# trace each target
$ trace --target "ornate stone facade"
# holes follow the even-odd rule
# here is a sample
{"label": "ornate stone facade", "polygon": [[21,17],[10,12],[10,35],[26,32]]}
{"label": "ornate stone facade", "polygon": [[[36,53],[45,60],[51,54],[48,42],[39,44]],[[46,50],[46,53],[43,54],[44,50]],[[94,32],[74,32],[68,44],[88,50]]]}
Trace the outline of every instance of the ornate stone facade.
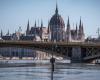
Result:
{"label": "ornate stone facade", "polygon": [[[26,33],[27,37],[29,35],[36,36],[40,37],[41,41],[44,41],[45,38],[47,41],[51,41],[62,42],[62,41],[69,42],[83,42],[85,40],[85,36],[84,31],[83,24],[81,20],[81,17],[80,19],[79,28],[76,23],[76,29],[71,29],[69,18],[68,16],[68,18],[67,25],[65,26],[64,20],[63,19],[59,13],[58,12],[58,8],[56,4],[56,7],[55,14],[53,15],[48,23],[48,28],[44,27],[43,28],[43,23],[41,20],[41,26],[37,26],[36,23],[36,21],[34,27],[30,27],[32,28],[30,30],[29,22],[30,21],[28,21]],[[64,28],[66,27],[66,29]]]}
{"label": "ornate stone facade", "polygon": [[49,23],[48,24],[48,29],[49,39],[52,41],[59,41],[74,42],[83,42],[85,39],[84,31],[83,27],[83,23],[81,21],[81,17],[80,19],[79,30],[76,23],[76,29],[71,29],[70,23],[69,20],[69,16],[68,19],[66,30],[65,29],[65,24],[63,18],[62,18],[60,14],[59,16],[57,4],[56,7],[55,13],[51,18]]}
{"label": "ornate stone facade", "polygon": [[51,41],[64,41],[64,34],[65,30],[64,32],[65,28],[65,25],[62,17],[59,15],[57,6],[56,4],[56,8],[55,13],[52,17],[49,24],[50,28],[51,36]]}

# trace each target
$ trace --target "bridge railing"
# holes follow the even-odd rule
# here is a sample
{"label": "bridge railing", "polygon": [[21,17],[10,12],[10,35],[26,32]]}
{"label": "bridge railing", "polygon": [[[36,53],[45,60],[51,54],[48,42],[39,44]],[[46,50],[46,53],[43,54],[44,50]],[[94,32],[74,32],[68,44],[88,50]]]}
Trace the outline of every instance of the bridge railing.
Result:
{"label": "bridge railing", "polygon": [[15,40],[0,40],[0,44],[7,43],[11,44],[9,43],[15,44],[42,44],[55,45],[59,45],[66,46],[64,45],[75,46],[95,46],[100,47],[100,43],[88,42],[54,42],[50,41],[46,42],[40,41],[29,41]]}

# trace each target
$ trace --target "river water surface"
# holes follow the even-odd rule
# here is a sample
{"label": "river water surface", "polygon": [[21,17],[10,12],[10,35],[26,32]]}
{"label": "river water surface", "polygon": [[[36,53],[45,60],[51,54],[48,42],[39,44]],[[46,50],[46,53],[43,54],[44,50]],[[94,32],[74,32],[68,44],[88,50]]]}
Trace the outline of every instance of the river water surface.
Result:
{"label": "river water surface", "polygon": [[[89,64],[73,64],[57,63],[59,64],[55,64],[55,69],[54,73],[53,80],[100,80],[100,67],[99,65]],[[37,64],[33,66],[23,67],[10,67],[0,68],[0,80],[51,80],[51,65],[48,63],[49,64],[45,63],[47,64],[42,63],[44,64]]]}

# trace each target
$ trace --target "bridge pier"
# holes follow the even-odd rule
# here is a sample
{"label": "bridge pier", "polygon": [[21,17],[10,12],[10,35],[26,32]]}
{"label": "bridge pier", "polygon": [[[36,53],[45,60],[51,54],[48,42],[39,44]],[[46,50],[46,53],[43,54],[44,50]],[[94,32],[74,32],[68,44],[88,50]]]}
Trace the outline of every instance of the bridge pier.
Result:
{"label": "bridge pier", "polygon": [[78,63],[82,62],[82,58],[81,51],[81,47],[72,47],[72,54],[71,59],[71,63]]}

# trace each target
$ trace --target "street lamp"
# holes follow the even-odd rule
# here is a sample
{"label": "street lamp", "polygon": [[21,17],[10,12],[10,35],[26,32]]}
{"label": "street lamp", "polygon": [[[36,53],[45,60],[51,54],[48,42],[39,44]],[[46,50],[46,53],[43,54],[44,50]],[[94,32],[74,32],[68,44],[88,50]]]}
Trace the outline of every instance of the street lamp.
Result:
{"label": "street lamp", "polygon": [[53,58],[53,53],[54,47],[52,43],[52,56],[50,60],[51,66],[51,80],[53,80],[53,76],[54,68],[55,58]]}

